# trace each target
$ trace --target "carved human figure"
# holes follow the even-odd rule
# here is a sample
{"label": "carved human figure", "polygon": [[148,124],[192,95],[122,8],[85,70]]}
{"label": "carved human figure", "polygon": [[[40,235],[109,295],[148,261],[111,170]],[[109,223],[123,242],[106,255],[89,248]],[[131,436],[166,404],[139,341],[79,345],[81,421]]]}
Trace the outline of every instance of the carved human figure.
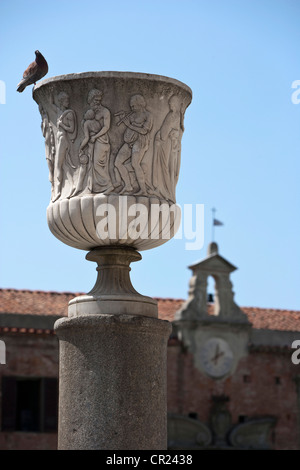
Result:
{"label": "carved human figure", "polygon": [[120,194],[133,191],[129,173],[125,165],[129,160],[133,168],[140,188],[135,195],[147,195],[147,190],[144,171],[141,164],[145,154],[148,149],[149,145],[150,132],[153,125],[153,119],[151,114],[146,108],[146,103],[144,97],[139,94],[131,96],[130,103],[131,112],[128,113],[121,111],[115,114],[119,119],[117,125],[124,123],[126,127],[123,138],[124,142],[116,155],[115,166],[120,176],[124,183],[124,186]]}
{"label": "carved human figure", "polygon": [[88,174],[86,189],[88,192],[92,192],[92,167],[93,161],[94,143],[91,142],[91,136],[95,135],[99,132],[101,127],[99,122],[95,118],[95,113],[93,109],[89,109],[85,114],[82,123],[84,138],[81,143],[79,150],[79,156],[80,168],[76,186],[70,196],[74,196],[83,191],[83,185],[86,174]]}
{"label": "carved human figure", "polygon": [[179,175],[181,150],[181,137],[184,130],[183,123],[183,119],[182,104],[178,96],[174,95],[169,99],[169,111],[164,120],[159,131],[155,134],[154,144],[153,167],[153,184],[154,192],[170,202],[175,203],[175,190]]}
{"label": "carved human figure", "polygon": [[[74,142],[77,134],[77,121],[75,112],[69,108],[69,95],[65,92],[60,92],[57,97],[58,106],[55,104],[53,95],[51,95],[52,99],[52,104],[55,109],[58,116],[57,121],[57,130],[56,141],[57,139],[56,148],[57,146],[56,156],[54,162],[54,196],[52,200],[54,203],[61,195],[63,179],[63,164],[66,162],[74,168],[71,157],[71,142]],[[71,178],[69,178],[70,182]]]}
{"label": "carved human figure", "polygon": [[84,139],[81,145],[81,151],[87,144],[91,155],[91,163],[90,171],[91,173],[88,185],[92,184],[92,192],[110,192],[113,188],[109,171],[110,143],[108,134],[109,128],[110,130],[111,118],[110,111],[102,105],[103,92],[97,89],[93,89],[89,92],[87,100],[91,110],[94,112],[94,118],[86,120],[84,126]]}
{"label": "carved human figure", "polygon": [[51,190],[53,195],[54,186],[53,188],[54,180],[54,168],[55,146],[55,139],[53,129],[48,117],[47,113],[41,105],[39,105],[39,108],[42,119],[41,126],[42,133],[45,140],[45,147],[46,159],[49,171],[49,180],[51,184]]}

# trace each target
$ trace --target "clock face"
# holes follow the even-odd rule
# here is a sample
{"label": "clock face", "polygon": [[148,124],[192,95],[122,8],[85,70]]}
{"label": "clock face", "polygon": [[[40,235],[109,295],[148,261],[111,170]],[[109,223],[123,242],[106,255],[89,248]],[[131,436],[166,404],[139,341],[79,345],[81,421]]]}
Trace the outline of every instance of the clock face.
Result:
{"label": "clock face", "polygon": [[214,378],[220,378],[227,374],[231,369],[233,362],[233,354],[228,344],[224,339],[220,338],[211,338],[207,340],[202,349],[201,360],[202,358],[202,364],[207,374]]}

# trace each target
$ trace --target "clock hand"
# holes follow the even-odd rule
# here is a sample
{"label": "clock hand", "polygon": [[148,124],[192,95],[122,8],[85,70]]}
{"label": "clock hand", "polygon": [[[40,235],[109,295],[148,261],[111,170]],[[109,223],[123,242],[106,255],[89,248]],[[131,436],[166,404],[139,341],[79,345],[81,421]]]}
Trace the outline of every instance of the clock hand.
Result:
{"label": "clock hand", "polygon": [[217,345],[216,348],[215,355],[212,359],[215,365],[216,364],[217,364],[218,359],[224,355],[224,352],[223,351],[219,351],[219,345]]}

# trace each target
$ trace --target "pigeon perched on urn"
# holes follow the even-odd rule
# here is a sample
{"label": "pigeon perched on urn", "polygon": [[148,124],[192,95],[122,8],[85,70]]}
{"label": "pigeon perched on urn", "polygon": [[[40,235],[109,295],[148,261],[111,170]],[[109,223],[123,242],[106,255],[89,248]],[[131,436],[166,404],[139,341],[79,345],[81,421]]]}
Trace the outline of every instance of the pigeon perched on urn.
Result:
{"label": "pigeon perched on urn", "polygon": [[17,91],[22,92],[29,85],[34,84],[46,75],[48,71],[48,66],[47,62],[42,54],[37,50],[35,52],[36,57],[34,61],[28,66],[23,75],[23,79],[21,81],[17,86]]}

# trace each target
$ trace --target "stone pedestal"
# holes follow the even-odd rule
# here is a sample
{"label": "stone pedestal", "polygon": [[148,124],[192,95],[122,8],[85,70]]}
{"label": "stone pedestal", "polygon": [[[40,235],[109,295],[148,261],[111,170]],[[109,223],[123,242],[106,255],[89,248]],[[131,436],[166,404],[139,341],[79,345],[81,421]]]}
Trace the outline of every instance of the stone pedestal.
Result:
{"label": "stone pedestal", "polygon": [[125,315],[83,315],[76,318],[59,319],[56,323],[55,328],[60,340],[60,388],[59,411],[59,436],[58,449],[63,450],[163,450],[167,448],[166,369],[166,357],[167,341],[171,331],[170,323],[149,317]]}
{"label": "stone pedestal", "polygon": [[170,323],[158,319],[157,302],[152,298],[139,294],[133,287],[130,280],[130,263],[141,259],[141,255],[134,249],[129,247],[98,247],[87,254],[86,259],[97,262],[98,276],[94,287],[88,294],[76,297],[69,302],[68,317],[58,320],[55,324],[55,329],[60,341],[59,439],[59,449],[70,450],[136,450],[167,449],[166,368],[167,344],[172,328]]}

